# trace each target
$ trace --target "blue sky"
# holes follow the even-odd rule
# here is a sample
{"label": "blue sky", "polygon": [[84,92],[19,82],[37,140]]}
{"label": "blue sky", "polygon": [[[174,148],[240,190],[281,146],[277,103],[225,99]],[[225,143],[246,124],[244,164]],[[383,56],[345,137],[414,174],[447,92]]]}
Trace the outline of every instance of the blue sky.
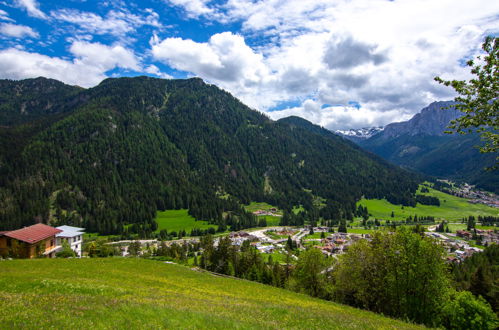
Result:
{"label": "blue sky", "polygon": [[395,1],[379,0],[168,0],[112,1],[68,0],[64,1],[0,0],[0,78],[20,79],[44,76],[85,87],[93,87],[107,77],[147,75],[165,78],[183,78],[197,76],[230,92],[250,106],[264,112],[275,119],[290,115],[298,115],[330,129],[343,129],[382,125],[407,119],[432,101],[453,98],[452,91],[433,82],[434,76],[463,79],[470,78],[462,60],[478,55],[484,36],[499,32],[499,2],[487,0],[399,0]]}

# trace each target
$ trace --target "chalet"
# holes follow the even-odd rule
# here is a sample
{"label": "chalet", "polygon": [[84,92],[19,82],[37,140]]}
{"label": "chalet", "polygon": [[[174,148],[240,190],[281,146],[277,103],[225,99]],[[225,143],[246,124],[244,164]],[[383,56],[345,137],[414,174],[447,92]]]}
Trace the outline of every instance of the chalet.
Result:
{"label": "chalet", "polygon": [[62,230],[43,224],[35,224],[35,225],[12,231],[8,231],[0,233],[0,256],[6,257],[10,256],[18,258],[32,258],[44,256],[47,257],[54,257],[55,253],[58,248],[56,244],[56,235],[62,232]]}
{"label": "chalet", "polygon": [[72,250],[76,253],[78,257],[82,257],[82,246],[83,240],[84,228],[75,227],[64,225],[56,228],[62,231],[56,235],[56,244],[61,250],[63,241],[67,241]]}

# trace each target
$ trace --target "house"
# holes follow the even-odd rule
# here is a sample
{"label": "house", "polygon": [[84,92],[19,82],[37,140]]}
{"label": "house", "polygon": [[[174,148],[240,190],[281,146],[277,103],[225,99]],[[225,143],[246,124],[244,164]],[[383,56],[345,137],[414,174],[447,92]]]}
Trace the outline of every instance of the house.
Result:
{"label": "house", "polygon": [[62,249],[62,243],[67,240],[72,250],[76,253],[78,257],[82,257],[82,246],[83,240],[84,228],[75,227],[64,225],[56,228],[62,231],[55,236],[57,240],[56,245],[60,247],[59,249]]}
{"label": "house", "polygon": [[54,257],[55,253],[58,248],[56,244],[56,235],[63,231],[44,224],[36,224],[31,226],[16,230],[4,232],[0,233],[0,256],[6,257],[10,256],[18,258],[32,258],[44,256],[47,257]]}

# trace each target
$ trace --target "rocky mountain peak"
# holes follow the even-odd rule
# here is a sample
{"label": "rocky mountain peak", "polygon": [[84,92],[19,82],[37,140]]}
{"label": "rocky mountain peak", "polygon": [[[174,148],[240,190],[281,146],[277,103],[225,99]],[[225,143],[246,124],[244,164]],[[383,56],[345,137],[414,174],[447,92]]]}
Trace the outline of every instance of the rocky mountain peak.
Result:
{"label": "rocky mountain peak", "polygon": [[390,124],[386,126],[382,136],[385,138],[390,138],[405,135],[415,136],[416,135],[441,136],[445,135],[444,131],[446,131],[450,121],[460,117],[462,113],[454,107],[455,102],[449,101],[440,101],[438,102],[433,102],[408,121]]}

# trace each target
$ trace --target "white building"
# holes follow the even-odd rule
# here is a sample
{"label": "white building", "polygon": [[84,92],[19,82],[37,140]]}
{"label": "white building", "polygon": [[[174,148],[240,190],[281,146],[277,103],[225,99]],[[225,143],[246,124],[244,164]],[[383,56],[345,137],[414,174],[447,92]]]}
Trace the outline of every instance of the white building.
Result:
{"label": "white building", "polygon": [[56,241],[57,239],[56,245],[62,247],[62,243],[66,240],[69,244],[72,250],[75,251],[78,257],[82,257],[82,246],[83,240],[84,228],[81,228],[63,225],[55,228],[62,230],[61,233],[56,234]]}

